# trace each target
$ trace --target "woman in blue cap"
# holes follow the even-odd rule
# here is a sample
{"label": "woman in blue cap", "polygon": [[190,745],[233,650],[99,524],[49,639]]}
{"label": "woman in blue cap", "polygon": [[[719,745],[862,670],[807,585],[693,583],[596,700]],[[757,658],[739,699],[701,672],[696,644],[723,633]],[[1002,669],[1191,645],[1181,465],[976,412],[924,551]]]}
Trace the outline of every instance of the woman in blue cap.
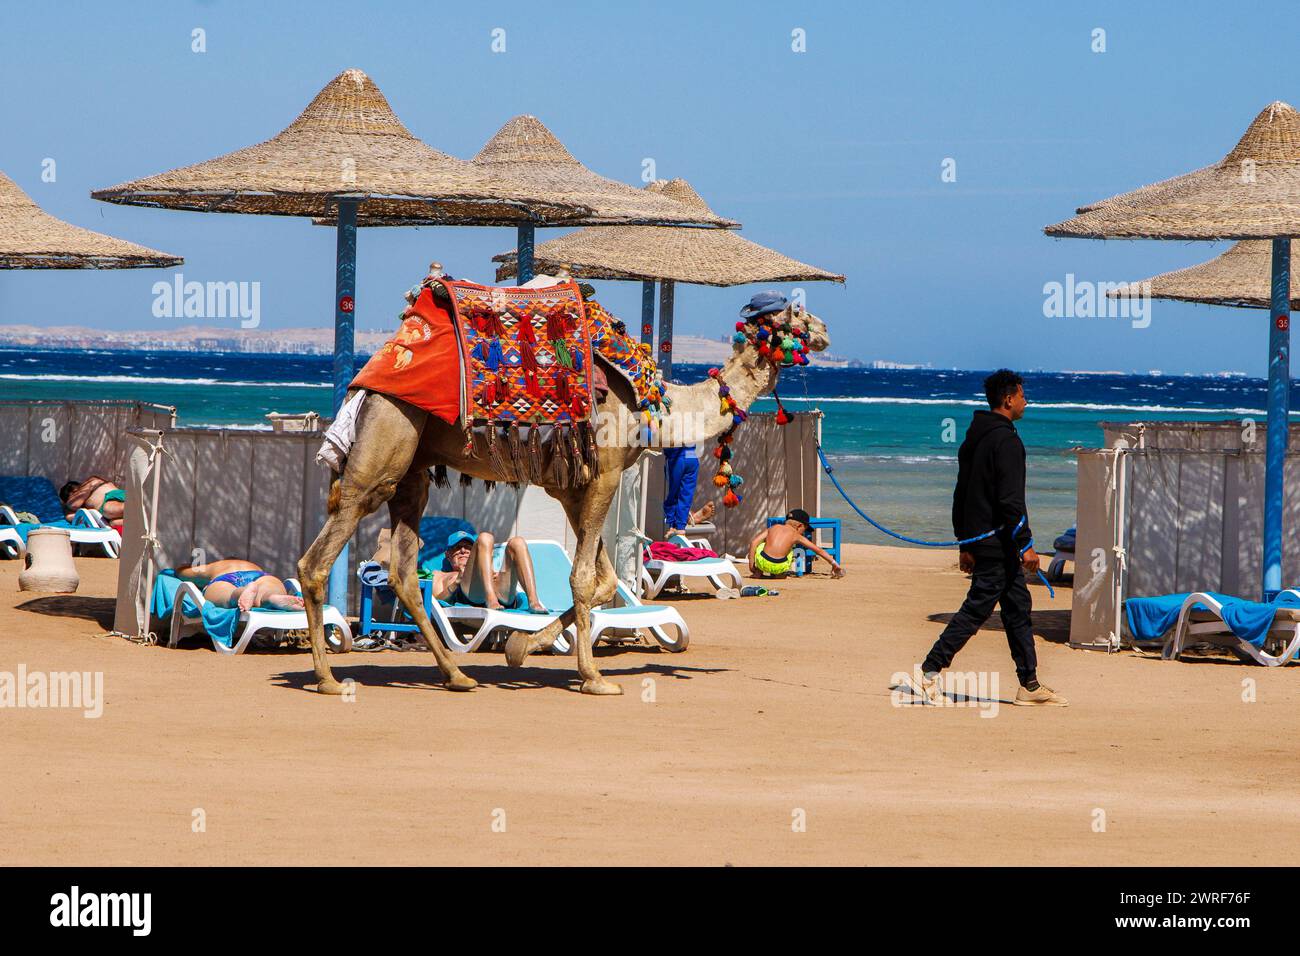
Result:
{"label": "woman in blue cap", "polygon": [[[496,609],[524,610],[541,614],[550,614],[538,598],[534,571],[525,538],[514,536],[498,549],[492,533],[484,531],[475,536],[458,530],[449,536],[441,570],[434,574],[434,597],[451,603]],[[500,570],[493,570],[498,554],[500,558]]]}

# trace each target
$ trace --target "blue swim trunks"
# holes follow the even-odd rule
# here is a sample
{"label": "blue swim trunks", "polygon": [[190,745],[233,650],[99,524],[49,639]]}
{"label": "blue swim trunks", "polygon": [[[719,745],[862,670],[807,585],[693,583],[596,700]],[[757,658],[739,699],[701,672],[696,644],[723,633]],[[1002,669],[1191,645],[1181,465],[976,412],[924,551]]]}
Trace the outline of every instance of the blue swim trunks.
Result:
{"label": "blue swim trunks", "polygon": [[258,570],[242,570],[223,574],[213,579],[210,583],[226,582],[237,588],[242,588],[267,575],[267,572]]}

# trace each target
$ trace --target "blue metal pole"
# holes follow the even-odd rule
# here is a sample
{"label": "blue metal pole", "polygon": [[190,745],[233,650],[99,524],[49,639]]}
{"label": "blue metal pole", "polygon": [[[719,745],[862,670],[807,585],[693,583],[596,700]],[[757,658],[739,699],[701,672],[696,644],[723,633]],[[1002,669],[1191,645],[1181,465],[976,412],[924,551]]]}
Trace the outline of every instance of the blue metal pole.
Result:
{"label": "blue metal pole", "polygon": [[[347,389],[354,375],[354,340],[357,201],[340,199],[338,206],[336,254],[336,301],[333,370],[333,410],[336,415],[343,404]],[[349,582],[349,547],[345,546],[331,569],[328,592],[329,603],[347,614]]]}
{"label": "blue metal pole", "polygon": [[1266,468],[1264,505],[1263,600],[1271,600],[1283,587],[1283,521],[1285,501],[1284,472],[1289,430],[1289,395],[1291,381],[1289,351],[1289,318],[1291,238],[1274,238],[1272,243],[1271,321],[1270,325]]}
{"label": "blue metal pole", "polygon": [[533,224],[526,224],[517,226],[517,283],[522,285],[534,278],[534,253],[535,231]]}
{"label": "blue metal pole", "polygon": [[653,344],[654,340],[655,308],[655,283],[651,281],[642,281],[642,320],[640,341],[645,344]]}
{"label": "blue metal pole", "polygon": [[669,381],[672,373],[672,349],[674,298],[675,283],[671,280],[663,280],[660,284],[659,325],[659,346],[657,358],[658,366],[664,381]]}

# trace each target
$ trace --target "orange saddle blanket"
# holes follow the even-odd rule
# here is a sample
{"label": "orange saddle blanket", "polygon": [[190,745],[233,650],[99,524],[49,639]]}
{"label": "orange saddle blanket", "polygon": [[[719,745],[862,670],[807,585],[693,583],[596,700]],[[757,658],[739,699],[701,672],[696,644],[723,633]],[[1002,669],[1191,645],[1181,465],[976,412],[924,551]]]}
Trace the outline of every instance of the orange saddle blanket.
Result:
{"label": "orange saddle blanket", "polygon": [[466,436],[466,453],[490,460],[505,480],[571,485],[588,481],[596,465],[594,433],[590,423],[595,403],[591,344],[585,307],[576,282],[541,288],[500,288],[444,279],[422,288],[413,306],[404,313],[401,330],[366,363],[351,385],[398,397],[462,428]]}

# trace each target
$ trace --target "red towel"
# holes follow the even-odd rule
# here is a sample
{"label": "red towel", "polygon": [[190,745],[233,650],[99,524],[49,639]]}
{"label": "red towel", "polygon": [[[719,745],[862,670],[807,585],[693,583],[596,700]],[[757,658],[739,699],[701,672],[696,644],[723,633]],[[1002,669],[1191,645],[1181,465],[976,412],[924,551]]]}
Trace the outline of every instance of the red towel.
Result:
{"label": "red towel", "polygon": [[717,553],[706,548],[680,546],[669,542],[658,541],[650,543],[647,549],[647,560],[659,560],[685,562],[719,557]]}

